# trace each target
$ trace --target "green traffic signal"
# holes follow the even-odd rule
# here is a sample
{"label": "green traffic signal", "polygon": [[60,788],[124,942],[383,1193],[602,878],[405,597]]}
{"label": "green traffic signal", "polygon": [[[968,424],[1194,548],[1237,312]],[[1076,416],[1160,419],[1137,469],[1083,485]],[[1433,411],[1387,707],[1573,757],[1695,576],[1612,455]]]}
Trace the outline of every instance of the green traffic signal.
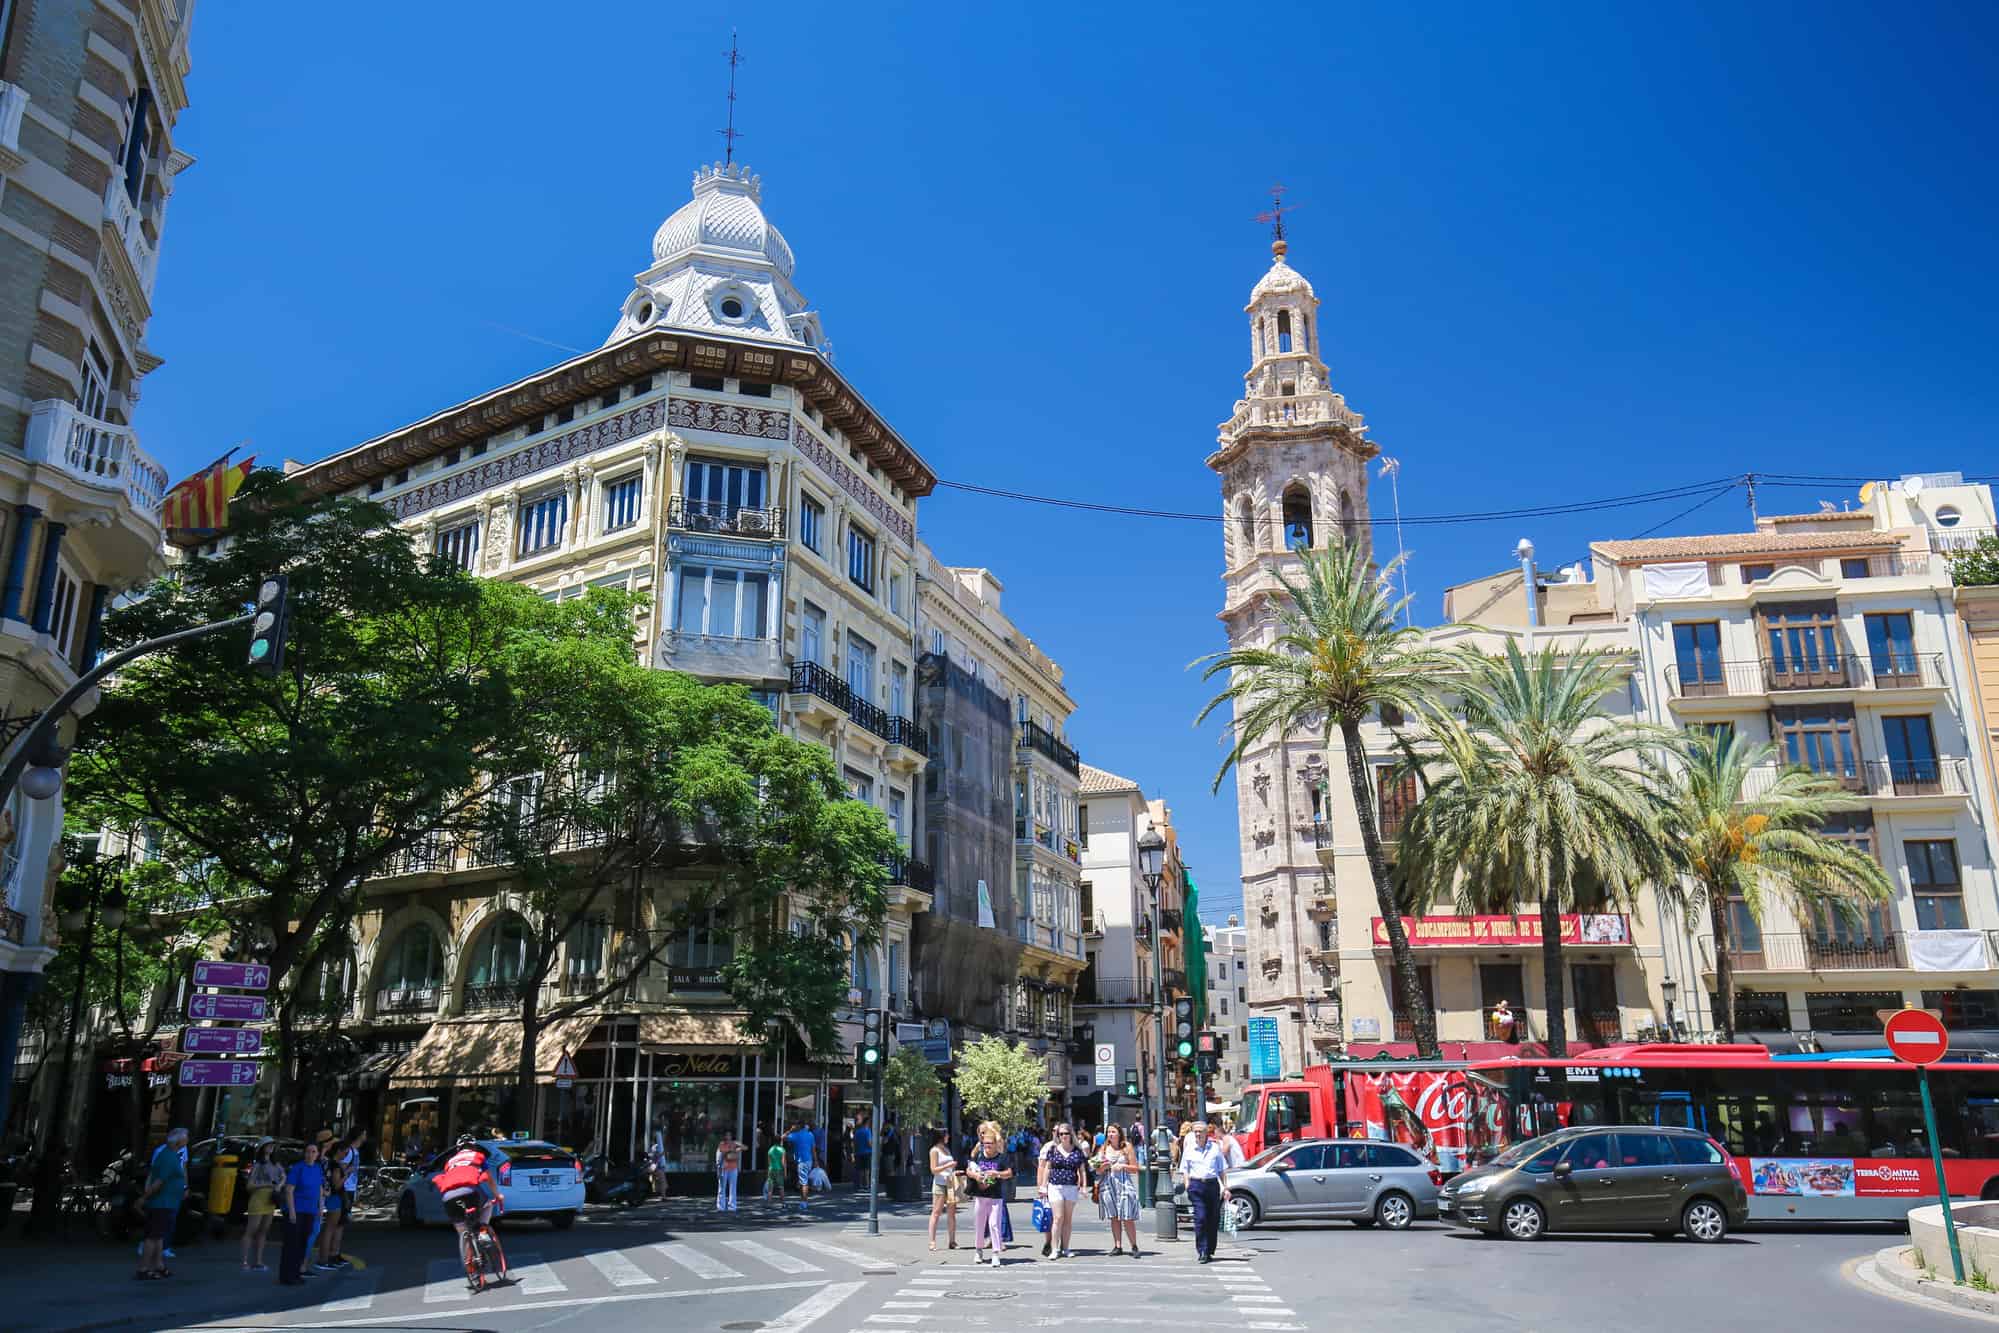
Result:
{"label": "green traffic signal", "polygon": [[1194,1052],[1194,1046],[1191,1041],[1184,1038],[1177,1043],[1177,1053],[1180,1058],[1185,1059],[1191,1057]]}

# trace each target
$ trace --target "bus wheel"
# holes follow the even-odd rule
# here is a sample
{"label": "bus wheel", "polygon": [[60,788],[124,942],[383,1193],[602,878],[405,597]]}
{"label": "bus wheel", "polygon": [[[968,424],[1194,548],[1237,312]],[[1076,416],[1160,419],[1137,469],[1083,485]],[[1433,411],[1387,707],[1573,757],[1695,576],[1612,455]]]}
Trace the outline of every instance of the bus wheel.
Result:
{"label": "bus wheel", "polygon": [[1990,1201],[1999,1200],[1999,1176],[1995,1176],[1986,1182],[1981,1192],[1980,1198],[1984,1201]]}

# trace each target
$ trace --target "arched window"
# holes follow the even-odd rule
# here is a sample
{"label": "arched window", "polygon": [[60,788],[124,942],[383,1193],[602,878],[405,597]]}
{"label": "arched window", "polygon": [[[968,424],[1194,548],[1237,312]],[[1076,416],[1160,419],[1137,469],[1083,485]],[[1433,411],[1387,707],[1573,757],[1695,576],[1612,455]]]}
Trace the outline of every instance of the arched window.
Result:
{"label": "arched window", "polygon": [[1295,485],[1286,490],[1283,499],[1283,515],[1287,546],[1292,548],[1309,547],[1313,545],[1313,516],[1311,498],[1303,486]]}
{"label": "arched window", "polygon": [[385,956],[378,973],[378,1008],[427,1010],[434,1009],[443,978],[443,959],[439,940],[427,924],[409,925],[398,935]]}
{"label": "arched window", "polygon": [[466,1009],[504,1006],[512,1003],[526,964],[529,944],[527,924],[519,915],[508,913],[487,925],[473,946],[466,977]]}
{"label": "arched window", "polygon": [[1247,496],[1238,497],[1236,518],[1239,549],[1239,560],[1246,560],[1255,551],[1256,545],[1254,522],[1250,502]]}
{"label": "arched window", "polygon": [[1293,350],[1292,343],[1292,329],[1289,311],[1279,311],[1277,319],[1277,332],[1278,350],[1280,354],[1288,354]]}
{"label": "arched window", "polygon": [[1339,511],[1338,516],[1341,540],[1349,544],[1356,542],[1358,538],[1358,523],[1351,497],[1346,491],[1342,490],[1339,497]]}

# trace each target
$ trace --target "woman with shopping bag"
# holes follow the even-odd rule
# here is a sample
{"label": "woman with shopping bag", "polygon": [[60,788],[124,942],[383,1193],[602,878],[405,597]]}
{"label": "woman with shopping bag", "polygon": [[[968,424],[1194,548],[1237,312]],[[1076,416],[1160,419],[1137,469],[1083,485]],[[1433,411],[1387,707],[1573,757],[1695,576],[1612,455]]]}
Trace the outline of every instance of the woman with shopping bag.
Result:
{"label": "woman with shopping bag", "polygon": [[978,1141],[971,1152],[967,1172],[971,1193],[975,1200],[974,1234],[975,1238],[975,1262],[985,1263],[985,1247],[990,1243],[993,1267],[1001,1266],[1004,1243],[1002,1230],[1004,1182],[1015,1175],[1005,1149],[1003,1136],[997,1122],[985,1121],[978,1127]]}

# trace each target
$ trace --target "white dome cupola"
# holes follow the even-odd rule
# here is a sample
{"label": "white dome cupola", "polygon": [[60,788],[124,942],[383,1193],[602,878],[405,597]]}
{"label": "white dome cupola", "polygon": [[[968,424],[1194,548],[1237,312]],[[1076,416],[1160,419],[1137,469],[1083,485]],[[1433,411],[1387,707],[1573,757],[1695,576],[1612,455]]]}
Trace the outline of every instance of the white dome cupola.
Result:
{"label": "white dome cupola", "polygon": [[791,281],[795,260],[789,244],[761,207],[761,179],[740,165],[715,163],[695,172],[691,199],[666,219],[653,236],[651,267],[638,275],[607,344],[661,327],[723,333],[811,347],[830,354],[818,319]]}

